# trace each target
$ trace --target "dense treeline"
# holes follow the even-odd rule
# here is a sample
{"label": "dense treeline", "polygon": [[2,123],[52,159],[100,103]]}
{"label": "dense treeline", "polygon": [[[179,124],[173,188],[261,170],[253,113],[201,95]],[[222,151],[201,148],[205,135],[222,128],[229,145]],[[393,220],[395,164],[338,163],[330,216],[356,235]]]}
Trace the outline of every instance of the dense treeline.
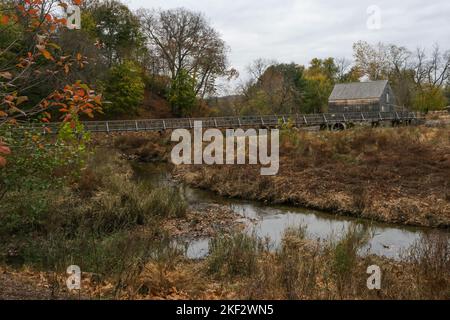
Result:
{"label": "dense treeline", "polygon": [[[397,45],[381,43],[374,45],[361,41],[354,44],[354,55],[352,60],[343,58],[315,58],[306,66],[282,63],[261,59],[254,61],[245,71],[250,77],[238,86],[234,95],[224,98],[211,98],[219,96],[218,79],[232,80],[239,77],[238,71],[230,67],[227,58],[229,49],[217,31],[211,27],[206,17],[200,13],[181,8],[168,10],[141,9],[134,12],[127,5],[116,0],[87,0],[75,2],[81,6],[81,30],[58,28],[52,35],[53,46],[45,50],[51,55],[79,57],[69,64],[62,63],[67,72],[55,70],[51,73],[42,71],[49,69],[50,59],[40,59],[34,62],[37,72],[29,73],[27,81],[15,84],[14,90],[18,96],[28,97],[21,102],[23,110],[30,109],[51,93],[69,83],[80,81],[87,84],[103,96],[104,118],[140,116],[142,110],[151,110],[163,106],[162,114],[168,116],[188,116],[218,114],[253,114],[326,112],[328,98],[335,83],[386,79],[390,80],[397,98],[397,105],[425,111],[443,108],[450,103],[450,52],[440,49],[438,45],[432,48],[411,50]],[[20,0],[1,0],[2,16],[0,28],[0,45],[2,52],[0,59],[0,80],[10,77],[9,68],[18,62],[15,58],[37,49],[40,33],[30,32],[27,19],[10,20],[6,14],[14,6],[28,7],[30,1]],[[44,0],[35,5],[42,9],[41,15],[45,21],[45,12],[58,12],[61,1]],[[2,81],[1,98],[5,98],[11,91]]]}
{"label": "dense treeline", "polygon": [[[45,56],[33,61],[33,68],[40,71],[27,74],[28,81],[14,87],[14,91],[28,98],[21,108],[25,110],[47,96],[54,90],[62,88],[65,84],[80,80],[87,83],[98,92],[102,93],[105,101],[103,108],[106,116],[133,115],[143,103],[146,92],[154,93],[171,103],[171,115],[180,116],[194,114],[201,106],[201,99],[216,92],[215,80],[219,77],[233,77],[236,71],[228,69],[227,56],[228,49],[216,30],[212,28],[202,14],[183,9],[164,10],[140,10],[134,13],[124,4],[116,0],[96,1],[57,1],[53,0],[35,1],[2,0],[0,5],[2,9],[1,18],[0,42],[1,48],[0,66],[3,98],[11,93],[3,79],[9,80],[16,75],[10,72],[18,62],[17,57],[31,55],[36,49],[45,50]],[[71,2],[81,5],[81,30],[70,30],[64,27],[64,12]],[[75,71],[72,67],[56,57],[75,56],[81,63]],[[58,18],[59,25],[51,27],[51,31],[36,27],[46,22],[50,27],[53,22],[53,15]],[[45,71],[52,62],[65,68],[49,73]],[[43,47],[40,41],[51,39],[51,46]],[[52,16],[45,14],[51,12]],[[39,74],[40,79],[35,78]]]}

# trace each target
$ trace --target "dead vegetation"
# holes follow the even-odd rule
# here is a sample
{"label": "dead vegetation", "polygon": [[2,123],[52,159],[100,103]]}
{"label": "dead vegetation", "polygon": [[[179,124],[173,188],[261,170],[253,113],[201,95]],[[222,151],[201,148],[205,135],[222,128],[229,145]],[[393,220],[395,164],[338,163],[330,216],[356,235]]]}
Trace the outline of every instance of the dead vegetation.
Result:
{"label": "dead vegetation", "polygon": [[[366,230],[352,229],[341,239],[316,241],[307,240],[305,227],[286,230],[281,246],[274,251],[267,240],[235,231],[241,227],[231,212],[219,207],[204,208],[197,212],[186,208],[182,200],[164,190],[145,190],[146,197],[138,197],[144,190],[133,179],[128,166],[118,158],[111,159],[104,154],[99,156],[88,166],[77,184],[57,195],[44,195],[50,207],[32,206],[39,208],[32,220],[23,218],[12,193],[15,214],[2,216],[2,235],[15,234],[2,240],[2,261],[19,269],[3,269],[0,279],[1,297],[27,298],[124,299],[450,299],[450,245],[448,237],[431,236],[422,238],[400,261],[359,254],[366,241]],[[420,128],[356,130],[337,133],[307,133],[291,130],[283,132],[281,172],[277,177],[260,177],[258,168],[249,166],[195,167],[184,166],[176,169],[179,178],[195,186],[213,190],[222,195],[319,208],[338,213],[397,223],[444,227],[449,227],[449,130]],[[193,237],[212,237],[209,256],[201,261],[190,261],[171,239]],[[164,158],[171,144],[158,142],[158,137],[120,137],[115,143],[128,157],[144,146],[153,149],[149,141],[158,145],[158,157]],[[81,261],[84,273],[81,294],[73,296],[68,293],[64,285],[66,266]],[[369,292],[366,285],[367,268],[372,264],[382,268],[382,290]],[[40,194],[27,199],[40,204],[44,196]],[[17,230],[32,240],[27,242]],[[16,290],[26,290],[28,294]]]}
{"label": "dead vegetation", "polygon": [[[287,299],[291,300],[338,299],[348,300],[359,299],[377,300],[381,299],[446,300],[450,299],[450,243],[447,237],[424,237],[409,251],[404,253],[404,261],[395,261],[380,257],[364,255],[361,251],[367,230],[357,229],[349,229],[342,238],[317,241],[306,240],[306,228],[301,227],[288,229],[285,233],[281,246],[275,251],[271,250],[266,240],[242,233],[236,233],[226,236],[220,235],[211,241],[211,254],[205,260],[199,261],[186,260],[181,252],[164,244],[153,251],[148,261],[139,268],[126,268],[122,274],[121,290],[117,291],[113,277],[98,282],[93,274],[83,274],[82,290],[77,297],[62,291],[66,298],[96,299],[110,297],[118,299],[258,299]],[[16,278],[20,276],[24,282],[29,283],[32,278],[39,291],[30,291],[38,293],[55,286],[48,274],[38,274],[26,271],[19,274],[14,273]],[[367,290],[367,268],[375,264],[381,268],[381,290]],[[62,288],[64,276],[60,276],[59,284]],[[0,285],[5,280],[0,275]]]}
{"label": "dead vegetation", "polygon": [[[67,291],[63,281],[67,276],[65,272],[69,265],[76,264],[86,273],[93,276],[85,280],[88,291],[83,293],[83,298],[115,298],[134,293],[129,291],[147,264],[158,263],[177,257],[183,256],[184,251],[175,241],[207,236],[214,236],[218,233],[234,232],[242,225],[236,221],[237,216],[225,208],[221,207],[198,209],[189,208],[181,193],[175,188],[155,186],[151,187],[133,179],[133,172],[129,164],[108,150],[98,149],[88,160],[86,169],[82,171],[78,182],[61,189],[37,190],[23,199],[20,193],[10,192],[5,196],[0,212],[0,265],[20,269],[40,270],[43,278],[38,283],[45,282],[47,290],[43,298],[53,298],[66,297]],[[10,286],[21,281],[14,272],[9,272],[1,281],[0,285]],[[20,289],[29,286],[25,285],[5,291],[6,296],[20,295]],[[42,287],[35,289],[36,293],[43,292]],[[25,291],[22,298],[28,298]]]}

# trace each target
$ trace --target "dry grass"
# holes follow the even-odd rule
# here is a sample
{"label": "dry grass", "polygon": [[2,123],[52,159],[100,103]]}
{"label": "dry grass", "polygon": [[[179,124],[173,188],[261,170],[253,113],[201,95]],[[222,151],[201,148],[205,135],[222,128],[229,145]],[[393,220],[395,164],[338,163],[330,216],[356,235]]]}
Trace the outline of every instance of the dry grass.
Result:
{"label": "dry grass", "polygon": [[[239,299],[311,300],[320,299],[357,300],[363,299],[376,300],[381,299],[446,300],[450,299],[450,241],[446,238],[424,237],[411,250],[405,253],[406,261],[395,261],[380,257],[359,255],[367,232],[350,228],[341,239],[316,242],[305,239],[306,228],[293,228],[286,231],[280,248],[273,253],[264,241],[254,236],[238,234],[228,237],[220,236],[212,242],[213,247],[211,255],[203,261],[190,261],[184,258],[182,254],[168,242],[162,242],[147,249],[150,253],[145,260],[136,260],[131,264],[129,258],[123,268],[112,277],[99,281],[94,274],[84,274],[82,299],[116,298],[121,299]],[[370,291],[367,287],[367,268],[372,265],[378,265],[382,270],[381,290]],[[49,285],[63,288],[64,273],[63,275],[53,274],[41,274],[39,282],[43,288]],[[22,280],[16,283],[29,283],[28,278],[36,278],[36,272],[25,271],[17,274]],[[68,298],[67,292],[63,291],[59,292],[59,297]],[[114,261],[116,266],[121,264],[122,260]],[[32,288],[31,292],[41,292]],[[119,246],[120,250],[127,249]],[[3,280],[0,276],[0,285]]]}
{"label": "dry grass", "polygon": [[[314,242],[305,240],[303,234],[289,231],[285,234],[281,248],[275,253],[264,252],[259,255],[258,263],[250,277],[242,280],[238,296],[242,299],[290,299],[294,300],[303,299],[408,299],[450,299],[449,239],[423,239],[417,242],[416,247],[406,253],[413,261],[398,262],[376,256],[359,256],[358,252],[363,244],[364,234],[359,230],[348,230],[347,234],[340,241],[322,242]],[[368,275],[367,268],[372,265],[379,265],[382,271],[382,286],[380,291],[369,291],[366,286]]]}
{"label": "dry grass", "polygon": [[[366,230],[349,229],[341,239],[318,242],[305,240],[305,228],[295,228],[286,231],[280,248],[274,252],[269,250],[264,241],[253,236],[235,234],[229,238],[220,237],[213,241],[212,253],[205,261],[191,262],[184,260],[174,260],[176,264],[165,263],[161,265],[153,263],[146,266],[139,279],[141,286],[136,297],[151,299],[165,298],[170,299],[263,299],[285,299],[296,300],[333,299],[343,300],[364,299],[450,299],[449,239],[425,238],[417,242],[416,246],[406,253],[411,260],[402,262],[374,256],[361,256],[360,250],[367,235]],[[370,291],[367,287],[367,268],[372,265],[378,265],[382,271],[381,290]]]}
{"label": "dry grass", "polygon": [[125,155],[129,157],[136,157],[138,160],[146,162],[158,161],[162,161],[166,160],[168,152],[168,139],[167,135],[161,135],[153,133],[145,134],[134,134],[120,135],[114,138],[113,146],[119,150]]}

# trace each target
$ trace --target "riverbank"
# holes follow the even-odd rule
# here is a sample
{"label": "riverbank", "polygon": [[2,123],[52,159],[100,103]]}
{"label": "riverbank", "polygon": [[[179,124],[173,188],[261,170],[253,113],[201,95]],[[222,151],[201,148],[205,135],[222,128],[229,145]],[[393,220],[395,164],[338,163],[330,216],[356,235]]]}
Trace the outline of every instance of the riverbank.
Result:
{"label": "riverbank", "polygon": [[[341,132],[325,132],[315,133],[299,131],[289,128],[282,129],[282,139],[279,175],[272,177],[261,176],[259,166],[179,166],[174,169],[174,176],[181,181],[194,187],[210,190],[222,196],[254,200],[275,204],[285,204],[315,209],[341,215],[345,215],[388,223],[425,227],[450,228],[450,128],[407,127],[403,128],[358,129]],[[169,136],[150,135],[122,136],[115,139],[115,146],[128,157],[146,161],[152,159],[168,161],[170,150]]]}
{"label": "riverbank", "polygon": [[[190,206],[176,189],[157,185],[145,184],[136,180],[130,163],[120,158],[117,153],[107,149],[94,149],[89,155],[82,170],[58,188],[45,188],[30,190],[25,198],[20,190],[11,190],[4,195],[0,212],[0,299],[18,298],[29,299],[113,298],[123,295],[127,286],[122,283],[133,280],[147,263],[174,262],[185,254],[184,244],[196,239],[240,232],[244,226],[243,219],[224,205],[207,205],[200,209]],[[79,296],[70,294],[65,284],[67,266],[77,264],[85,275],[89,275],[84,284],[89,289]]]}
{"label": "riverbank", "polygon": [[[447,238],[424,238],[404,255],[409,258],[402,262],[374,256],[359,256],[358,251],[365,242],[365,234],[360,230],[348,230],[346,235],[338,242],[309,241],[305,239],[306,228],[294,227],[286,231],[280,248],[275,253],[268,250],[264,240],[241,233],[215,237],[211,242],[211,254],[203,260],[190,261],[181,254],[173,254],[168,258],[153,259],[145,262],[142,268],[137,271],[131,268],[125,270],[121,282],[110,276],[103,277],[87,272],[82,274],[81,291],[69,292],[65,288],[65,274],[61,273],[32,271],[28,269],[20,270],[0,269],[0,299],[81,299],[158,300],[167,299],[171,300],[190,299],[211,300],[220,299],[257,300],[278,299],[297,300],[332,299],[345,300],[362,299],[379,300],[450,299],[450,266],[448,256],[450,248]],[[381,290],[369,290],[367,286],[367,268],[374,265],[379,266],[381,271]]]}

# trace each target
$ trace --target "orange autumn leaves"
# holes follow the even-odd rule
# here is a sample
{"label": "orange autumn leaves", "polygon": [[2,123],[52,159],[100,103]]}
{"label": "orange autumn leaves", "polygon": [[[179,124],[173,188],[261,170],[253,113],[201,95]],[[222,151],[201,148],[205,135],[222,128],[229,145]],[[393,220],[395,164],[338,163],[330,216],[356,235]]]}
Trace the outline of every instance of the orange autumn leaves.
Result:
{"label": "orange autumn leaves", "polygon": [[[51,114],[45,110],[53,108],[58,108],[59,112],[62,114],[59,120],[66,123],[70,123],[71,128],[74,129],[76,125],[76,121],[79,115],[85,115],[93,119],[95,112],[102,113],[102,96],[96,93],[85,84],[77,81],[74,85],[67,85],[62,91],[56,91],[46,99],[41,102],[42,115],[41,120],[44,123],[50,123],[51,119]],[[8,163],[4,156],[10,155],[11,149],[0,140],[0,169]],[[20,104],[20,100],[24,100],[24,97],[17,97],[11,96],[7,100],[13,105],[16,103]],[[45,128],[46,132],[51,132],[49,128]]]}
{"label": "orange autumn leaves", "polygon": [[[42,8],[45,3],[41,0],[21,0],[16,3],[14,10],[0,12],[0,25],[20,24],[28,32],[35,33],[34,46],[35,50],[31,50],[22,56],[18,58],[18,62],[8,69],[0,70],[0,87],[5,88],[11,88],[0,93],[2,97],[0,104],[0,125],[9,123],[13,125],[17,124],[16,119],[36,116],[44,123],[49,123],[54,113],[49,110],[58,110],[61,114],[57,121],[69,122],[73,127],[80,114],[92,118],[95,112],[101,112],[102,96],[98,95],[85,84],[78,82],[66,86],[62,89],[55,89],[53,93],[45,97],[39,102],[29,100],[21,87],[27,88],[31,86],[25,82],[22,86],[20,80],[26,74],[41,75],[46,72],[52,75],[59,73],[68,74],[75,67],[82,69],[88,63],[86,58],[79,52],[75,56],[65,55],[63,49],[51,41],[55,33],[66,25],[66,19],[57,14],[49,13],[42,15]],[[0,168],[6,165],[6,156],[10,154],[11,150],[0,137]],[[83,0],[57,0],[53,4],[66,10],[70,4],[80,6]],[[49,128],[44,129],[50,132]]]}
{"label": "orange autumn leaves", "polygon": [[[94,112],[102,113],[102,95],[97,94],[86,85],[80,82],[78,82],[72,85],[68,85],[60,92],[56,92],[48,98],[53,102],[48,103],[50,107],[59,107],[59,111],[62,115],[60,120],[64,122],[70,122],[74,126],[74,117],[79,115],[84,114],[91,118],[94,118]],[[49,117],[45,117],[41,120],[44,122],[49,122]],[[47,112],[45,115],[49,115]]]}

